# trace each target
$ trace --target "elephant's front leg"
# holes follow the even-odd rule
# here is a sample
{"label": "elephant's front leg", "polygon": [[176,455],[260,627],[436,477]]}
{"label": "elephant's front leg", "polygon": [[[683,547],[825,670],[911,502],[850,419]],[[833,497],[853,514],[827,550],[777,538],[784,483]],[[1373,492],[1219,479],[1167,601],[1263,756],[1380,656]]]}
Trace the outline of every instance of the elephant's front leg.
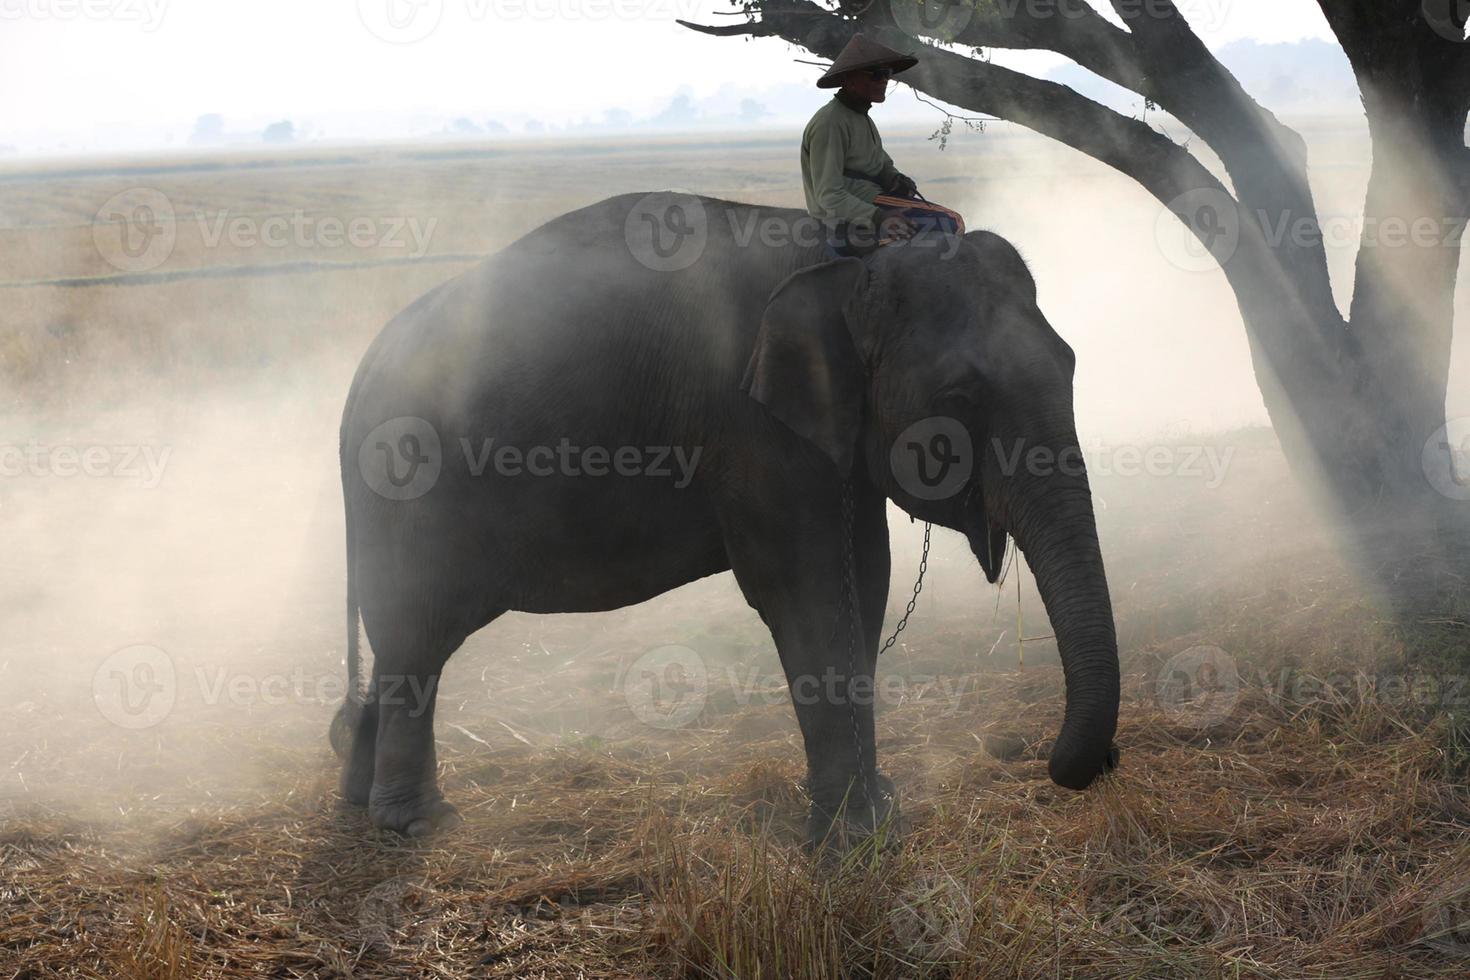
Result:
{"label": "elephant's front leg", "polygon": [[[814,842],[828,839],[833,833],[865,835],[889,818],[896,805],[892,783],[877,770],[874,730],[875,685],[873,667],[887,584],[888,552],[882,500],[858,495],[850,529],[839,501],[783,515],[772,522],[769,514],[761,525],[745,524],[727,537],[732,566],[746,597],[772,631],[805,743],[812,808],[808,828]],[[843,541],[851,533],[852,549]]]}

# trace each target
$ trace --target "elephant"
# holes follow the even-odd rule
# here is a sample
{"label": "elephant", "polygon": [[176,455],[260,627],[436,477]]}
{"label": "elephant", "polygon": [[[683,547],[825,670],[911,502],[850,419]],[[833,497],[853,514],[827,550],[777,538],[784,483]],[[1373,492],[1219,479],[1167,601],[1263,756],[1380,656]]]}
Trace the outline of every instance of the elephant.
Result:
{"label": "elephant", "polygon": [[[445,662],[469,635],[507,612],[562,613],[616,610],[727,569],[770,632],[789,685],[807,760],[808,832],[815,842],[837,831],[860,838],[896,819],[896,786],[877,766],[872,688],[890,577],[887,501],[916,519],[964,534],[988,581],[996,583],[1011,539],[1030,563],[1057,639],[1067,692],[1064,717],[1048,763],[1053,781],[1079,791],[1115,765],[1120,676],[1112,606],[1071,404],[1075,356],[1038,308],[1036,284],[1016,248],[993,232],[925,233],[860,258],[831,258],[802,212],[666,192],[617,196],[556,218],[417,300],[391,320],[366,351],[350,387],[339,431],[347,555],[349,697],[332,724],[344,800],[367,808],[373,827],[419,837],[461,822],[437,785],[433,700]],[[368,688],[360,692],[358,615],[375,654]],[[685,466],[652,473],[653,447],[681,450]],[[664,233],[673,229],[698,246],[678,256]],[[797,229],[789,235],[749,234],[753,227]],[[1034,466],[1035,459],[1071,460],[1071,465]]]}

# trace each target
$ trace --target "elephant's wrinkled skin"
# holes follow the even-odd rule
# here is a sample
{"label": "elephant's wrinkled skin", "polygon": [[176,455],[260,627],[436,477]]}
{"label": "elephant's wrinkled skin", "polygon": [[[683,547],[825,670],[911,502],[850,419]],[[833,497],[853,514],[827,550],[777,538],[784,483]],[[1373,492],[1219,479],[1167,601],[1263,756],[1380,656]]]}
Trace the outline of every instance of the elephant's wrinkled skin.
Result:
{"label": "elephant's wrinkled skin", "polygon": [[[820,248],[735,237],[754,217],[796,223],[800,213],[703,199],[708,238],[699,259],[682,271],[654,271],[636,258],[624,234],[636,197],[625,195],[555,219],[476,268],[427,294],[391,321],[365,355],[349,394],[341,429],[349,579],[349,661],[355,668],[358,607],[375,655],[366,706],[346,705],[338,721],[345,798],[368,808],[374,825],[418,836],[458,822],[437,788],[432,724],[434,687],[446,660],[468,635],[509,610],[545,613],[610,610],[729,568],[774,637],[806,745],[814,836],[821,836],[844,806],[846,829],[865,830],[891,809],[891,785],[876,769],[871,684],[890,575],[886,499],[918,518],[961,531],[993,582],[1010,533],[1033,567],[1059,643],[1068,707],[1049,765],[1056,783],[1080,790],[1111,765],[1120,688],[1114,623],[1072,411],[1073,355],[1037,307],[1035,285],[1017,251],[992,233],[884,248],[865,260],[825,261]],[[890,467],[890,451],[906,427],[934,415],[959,419],[980,457],[960,490],[935,501],[918,499]],[[613,465],[620,448],[677,447],[698,461],[688,479],[669,458],[667,476],[619,473]],[[844,478],[850,476],[856,604],[844,602]],[[591,455],[562,460],[530,450],[601,446],[603,475],[587,475]],[[1048,451],[1071,466],[1016,465],[1016,449]],[[506,446],[524,454],[519,472],[492,454]],[[854,666],[859,697],[844,696]],[[850,668],[848,629],[857,638]]]}

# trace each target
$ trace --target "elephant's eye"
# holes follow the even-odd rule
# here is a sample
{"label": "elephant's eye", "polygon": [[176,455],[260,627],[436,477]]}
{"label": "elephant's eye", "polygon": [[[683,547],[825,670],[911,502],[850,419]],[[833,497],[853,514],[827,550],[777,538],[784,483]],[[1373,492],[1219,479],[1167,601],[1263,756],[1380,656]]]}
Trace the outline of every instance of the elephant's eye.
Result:
{"label": "elephant's eye", "polygon": [[934,407],[937,414],[962,419],[969,417],[975,411],[976,401],[969,393],[961,389],[951,388],[939,393],[934,400]]}

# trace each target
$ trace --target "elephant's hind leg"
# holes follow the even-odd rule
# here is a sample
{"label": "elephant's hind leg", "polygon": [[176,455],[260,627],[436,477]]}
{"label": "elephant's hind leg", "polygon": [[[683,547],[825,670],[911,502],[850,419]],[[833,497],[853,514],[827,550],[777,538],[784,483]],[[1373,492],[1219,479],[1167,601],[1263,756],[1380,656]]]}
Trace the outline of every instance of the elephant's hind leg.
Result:
{"label": "elephant's hind leg", "polygon": [[434,614],[458,608],[451,597],[439,596],[433,601],[416,601],[399,594],[380,607],[367,625],[374,655],[370,699],[355,730],[353,746],[343,773],[343,797],[368,806],[370,821],[377,827],[418,838],[454,828],[462,821],[438,787],[433,722],[440,676],[447,659],[476,625],[449,629]]}
{"label": "elephant's hind leg", "polygon": [[396,657],[389,660],[397,666],[374,673],[376,720],[374,736],[374,771],[368,801],[370,819],[375,827],[418,837],[450,829],[461,822],[455,808],[445,800],[437,782],[437,761],[434,743],[433,720],[440,670],[448,654],[448,650],[439,655],[407,657],[409,666]]}

